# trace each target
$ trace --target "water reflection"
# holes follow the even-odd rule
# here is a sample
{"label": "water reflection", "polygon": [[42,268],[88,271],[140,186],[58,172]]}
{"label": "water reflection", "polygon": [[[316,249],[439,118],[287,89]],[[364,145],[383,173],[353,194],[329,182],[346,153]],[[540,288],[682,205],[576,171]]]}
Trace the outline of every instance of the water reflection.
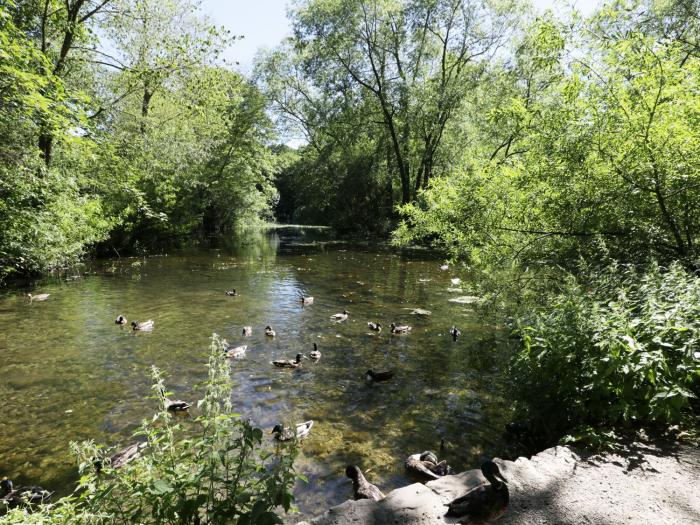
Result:
{"label": "water reflection", "polygon": [[[245,358],[231,363],[236,409],[266,429],[281,421],[316,420],[311,436],[305,443],[297,465],[309,477],[309,484],[296,487],[301,512],[311,514],[351,497],[351,488],[343,473],[346,463],[358,463],[383,491],[409,483],[403,471],[403,459],[411,453],[438,447],[443,436],[449,445],[444,455],[455,468],[473,467],[485,457],[502,452],[501,430],[508,406],[502,396],[501,368],[506,355],[498,333],[481,321],[471,309],[448,299],[470,293],[469,282],[450,292],[452,272],[439,271],[438,262],[425,256],[403,255],[378,246],[338,244],[320,229],[247,233],[214,248],[143,259],[120,259],[97,263],[82,280],[41,282],[40,291],[52,293],[50,301],[29,305],[20,291],[0,297],[0,392],[5,406],[0,424],[0,474],[55,489],[69,486],[77,474],[67,446],[71,440],[93,439],[112,444],[125,444],[130,433],[153,409],[148,376],[151,364],[167,371],[169,388],[180,398],[196,400],[212,331],[221,334],[234,344],[243,343],[242,326],[254,326]],[[306,362],[301,370],[278,370],[270,365],[271,360],[310,351],[316,341],[324,357],[317,363]],[[155,320],[153,333],[134,333],[113,323],[120,312],[130,320]],[[395,370],[395,380],[382,384],[366,384],[363,373],[369,368]],[[410,335],[396,337],[387,332],[390,322],[413,325]],[[348,309],[351,318],[342,323],[330,322],[330,314]],[[380,321],[385,328],[380,335],[367,330],[367,320]],[[455,344],[446,332],[455,323],[464,334]],[[314,295],[314,304],[301,308],[300,293]],[[274,340],[264,336],[263,328],[270,323],[278,333]],[[432,316],[410,315],[415,307],[431,310]],[[241,296],[228,298],[223,291],[235,287]]]}

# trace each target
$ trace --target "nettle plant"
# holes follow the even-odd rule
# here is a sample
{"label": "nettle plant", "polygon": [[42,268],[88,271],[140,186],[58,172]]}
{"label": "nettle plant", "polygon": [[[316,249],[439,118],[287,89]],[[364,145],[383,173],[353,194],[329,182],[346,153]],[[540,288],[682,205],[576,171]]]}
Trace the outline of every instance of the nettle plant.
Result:
{"label": "nettle plant", "polygon": [[198,402],[195,418],[176,417],[168,412],[163,377],[159,369],[153,368],[153,389],[160,402],[160,410],[133,435],[144,447],[137,458],[118,468],[111,467],[105,450],[91,442],[71,445],[80,462],[80,481],[72,496],[61,499],[55,504],[33,509],[31,513],[22,509],[14,509],[0,520],[2,524],[28,523],[45,524],[99,524],[128,523],[151,524],[282,524],[280,513],[293,509],[292,489],[296,479],[304,477],[294,471],[293,463],[297,453],[297,445],[271,447],[263,443],[263,431],[233,411],[231,399],[232,386],[229,364],[224,356],[222,339],[213,334],[204,397]]}
{"label": "nettle plant", "polygon": [[700,391],[700,279],[676,263],[665,269],[653,264],[644,274],[629,267],[613,265],[599,271],[585,270],[579,278],[571,277],[561,293],[546,301],[546,305],[521,323],[517,330],[523,343],[513,360],[511,368],[518,400],[537,434],[556,438],[568,433],[565,440],[586,442],[593,445],[606,444],[618,429],[676,425],[692,412]]}

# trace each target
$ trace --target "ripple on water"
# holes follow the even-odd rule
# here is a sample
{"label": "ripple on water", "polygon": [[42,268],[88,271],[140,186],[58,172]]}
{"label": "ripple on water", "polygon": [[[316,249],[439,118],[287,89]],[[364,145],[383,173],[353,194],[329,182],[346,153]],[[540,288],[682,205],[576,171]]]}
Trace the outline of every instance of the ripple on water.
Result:
{"label": "ripple on water", "polygon": [[[295,487],[301,513],[311,514],[351,496],[351,483],[343,476],[346,463],[358,463],[372,481],[386,491],[411,482],[403,471],[403,458],[418,451],[438,448],[442,436],[450,443],[443,456],[456,468],[474,467],[483,457],[501,452],[501,424],[510,407],[500,394],[503,384],[500,372],[506,356],[493,327],[486,326],[467,305],[451,303],[450,280],[434,260],[412,259],[383,249],[336,244],[318,245],[308,233],[297,246],[274,233],[271,237],[251,237],[231,251],[222,250],[144,259],[122,259],[100,263],[95,274],[69,284],[48,280],[40,284],[41,292],[52,293],[51,300],[30,306],[19,294],[0,296],[0,379],[0,396],[5,401],[0,426],[0,473],[67,493],[78,475],[67,443],[91,438],[113,445],[124,445],[139,422],[157,407],[150,384],[150,366],[161,368],[174,397],[195,401],[201,394],[211,334],[218,333],[232,345],[248,344],[245,359],[231,361],[234,409],[268,431],[277,422],[316,420],[313,431],[303,445],[297,466],[310,480]],[[323,356],[319,362],[304,361],[302,370],[279,370],[270,365],[271,360],[309,352],[316,341]],[[151,333],[134,332],[113,322],[119,313],[138,321],[153,319],[156,325]],[[395,370],[395,380],[384,384],[366,383],[364,373],[369,368]],[[413,325],[411,333],[398,337],[387,334],[390,322]],[[346,308],[351,314],[345,323],[332,323],[329,316]],[[380,334],[368,333],[366,322],[379,321],[386,329]],[[456,323],[464,335],[455,343],[446,333]],[[301,308],[300,293],[315,296],[314,304]],[[278,334],[273,340],[263,335],[264,326],[272,325]],[[476,289],[466,276],[462,276],[462,290]],[[430,316],[410,315],[418,307],[432,311]],[[253,326],[251,337],[241,336],[242,326]],[[236,287],[239,297],[227,297],[223,291]]]}

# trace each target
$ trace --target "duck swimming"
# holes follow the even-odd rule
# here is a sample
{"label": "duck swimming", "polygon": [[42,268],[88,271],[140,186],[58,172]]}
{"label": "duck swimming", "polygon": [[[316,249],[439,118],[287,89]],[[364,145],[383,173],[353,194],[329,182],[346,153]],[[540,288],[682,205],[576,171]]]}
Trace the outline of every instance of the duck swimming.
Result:
{"label": "duck swimming", "polygon": [[438,479],[443,476],[448,474],[451,470],[446,461],[439,462],[437,456],[431,451],[410,455],[405,461],[405,469],[409,472],[423,478],[434,479]]}
{"label": "duck swimming", "polygon": [[229,290],[225,291],[225,295],[230,296],[238,296],[236,289],[231,289],[233,290]]}
{"label": "duck swimming", "polygon": [[250,326],[244,326],[242,330],[242,335],[245,336],[251,336],[252,334],[252,327]]}
{"label": "duck swimming", "polygon": [[127,323],[127,319],[122,315],[120,315],[116,318],[115,323],[115,324],[124,325]]}
{"label": "duck swimming", "polygon": [[148,321],[140,322],[131,321],[131,326],[134,331],[150,331],[152,330],[154,325],[154,321],[152,320],[146,320]]}
{"label": "duck swimming", "polygon": [[300,368],[302,365],[301,360],[304,356],[300,352],[296,357],[294,361],[287,359],[283,359],[271,361],[273,365],[280,368]]}
{"label": "duck swimming", "polygon": [[314,359],[312,360],[317,360],[321,358],[321,353],[318,349],[317,344],[314,342],[313,344],[314,350],[309,353],[309,358]]}
{"label": "duck swimming", "polygon": [[[122,467],[131,461],[139,457],[142,449],[146,447],[146,443],[134,443],[111,456],[106,462],[108,466],[114,469],[120,468]],[[103,460],[98,460],[94,462],[97,472],[101,471],[103,467]]]}
{"label": "duck swimming", "polygon": [[346,476],[351,479],[353,483],[354,499],[356,500],[365,499],[377,501],[384,499],[384,494],[374,485],[368,482],[357,465],[348,465],[346,468]]}
{"label": "duck swimming", "polygon": [[453,340],[453,341],[457,341],[457,338],[461,335],[461,331],[457,328],[453,326],[449,331],[449,334],[452,336]]}
{"label": "duck swimming", "polygon": [[482,473],[489,483],[481,485],[472,489],[464,495],[447,504],[448,510],[445,516],[466,517],[468,521],[461,520],[460,523],[483,523],[497,519],[505,513],[509,500],[509,493],[506,479],[502,476],[496,463],[489,460],[480,465]]}
{"label": "duck swimming", "polygon": [[12,481],[5,477],[0,482],[0,501],[4,503],[9,508],[14,508],[23,504],[27,504],[31,505],[51,502],[52,493],[39,486],[21,486],[15,489]]}
{"label": "duck swimming", "polygon": [[393,323],[392,322],[390,326],[391,330],[391,334],[405,334],[411,331],[412,327],[407,325],[402,325],[398,326]]}
{"label": "duck swimming", "polygon": [[265,335],[269,337],[275,337],[276,333],[272,328],[272,327],[268,325],[268,326],[265,327]]}
{"label": "duck swimming", "polygon": [[331,316],[331,320],[335,321],[336,322],[340,322],[344,321],[348,319],[349,311],[348,313],[345,309],[342,313],[337,313]]}
{"label": "duck swimming", "polygon": [[300,297],[302,305],[302,306],[306,305],[310,305],[313,304],[314,300],[314,297],[310,296],[304,296],[303,293]]}
{"label": "duck swimming", "polygon": [[278,424],[274,426],[271,432],[277,440],[282,442],[289,441],[293,439],[302,439],[308,436],[314,423],[311,419],[307,422],[296,424],[294,428],[286,427],[285,426]]}
{"label": "duck swimming", "polygon": [[394,374],[393,371],[389,371],[375,372],[370,368],[366,373],[366,379],[376,382],[382,382],[392,379]]}
{"label": "duck swimming", "polygon": [[381,332],[381,325],[380,323],[368,322],[367,324],[369,329],[376,332]]}
{"label": "duck swimming", "polygon": [[30,302],[30,303],[34,301],[45,301],[49,298],[50,294],[42,294],[32,295],[31,293],[27,293],[27,297],[29,298]]}
{"label": "duck swimming", "polygon": [[226,358],[240,359],[244,357],[247,349],[247,345],[244,345],[236,347],[231,346],[227,346],[224,351]]}

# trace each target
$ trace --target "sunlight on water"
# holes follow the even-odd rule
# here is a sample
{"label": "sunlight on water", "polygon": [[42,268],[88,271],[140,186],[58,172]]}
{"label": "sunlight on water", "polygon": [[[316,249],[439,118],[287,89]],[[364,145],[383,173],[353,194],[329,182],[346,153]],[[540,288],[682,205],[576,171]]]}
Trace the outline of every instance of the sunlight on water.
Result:
{"label": "sunlight on water", "polygon": [[[0,424],[0,475],[41,485],[65,494],[78,475],[68,448],[69,441],[91,439],[114,445],[125,445],[132,430],[153,411],[156,402],[150,398],[149,369],[154,364],[167,372],[169,388],[181,399],[196,401],[205,371],[210,336],[214,331],[234,344],[248,344],[246,358],[231,363],[235,409],[267,430],[280,421],[316,420],[311,436],[305,442],[297,465],[310,482],[295,489],[302,515],[311,515],[351,497],[351,483],[343,476],[346,463],[356,463],[385,491],[410,483],[403,470],[403,460],[409,454],[438,447],[442,436],[449,445],[443,454],[456,469],[474,468],[483,458],[502,452],[502,426],[510,406],[502,397],[502,369],[506,356],[501,334],[481,320],[470,305],[450,302],[455,297],[474,295],[467,280],[454,287],[455,272],[439,270],[439,261],[422,254],[402,255],[384,248],[322,241],[323,231],[291,230],[245,235],[226,248],[142,259],[124,259],[97,262],[82,279],[43,282],[35,289],[52,295],[48,301],[29,305],[21,289],[0,297],[0,392],[4,408]],[[300,371],[274,369],[271,360],[310,351],[315,341],[323,355],[318,363],[306,361]],[[119,313],[131,321],[155,320],[152,333],[134,333],[113,323]],[[367,368],[395,370],[395,380],[384,384],[369,384],[363,379]],[[414,326],[408,336],[391,336],[390,322]],[[329,316],[347,309],[351,315],[345,323],[332,323]],[[368,320],[379,321],[385,329],[378,336],[366,329]],[[455,323],[464,335],[454,344],[446,332]],[[313,305],[301,308],[300,292],[316,297]],[[277,332],[275,339],[266,338],[262,331],[269,323]],[[430,317],[410,314],[416,307],[432,311]],[[240,332],[245,325],[253,326],[253,336],[244,338]],[[236,287],[240,297],[227,297],[223,291]]]}

